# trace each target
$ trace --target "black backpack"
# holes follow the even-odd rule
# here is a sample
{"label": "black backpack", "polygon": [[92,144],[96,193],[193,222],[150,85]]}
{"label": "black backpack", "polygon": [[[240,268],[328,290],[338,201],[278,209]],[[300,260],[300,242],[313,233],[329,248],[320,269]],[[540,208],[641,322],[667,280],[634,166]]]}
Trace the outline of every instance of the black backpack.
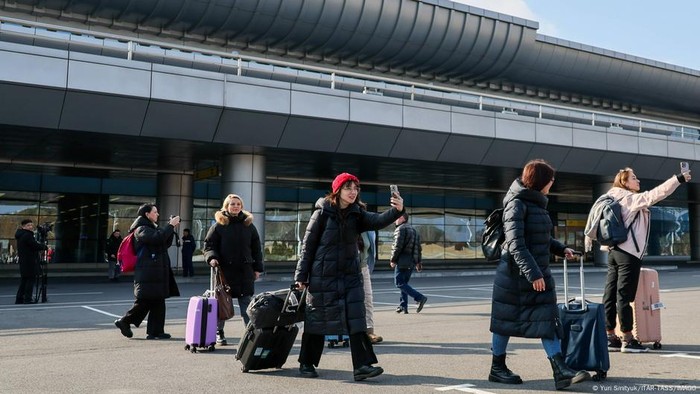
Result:
{"label": "black backpack", "polygon": [[486,219],[484,223],[485,227],[482,237],[482,241],[481,245],[484,256],[488,261],[493,261],[500,260],[501,254],[501,247],[505,239],[505,235],[503,229],[503,223],[502,218],[504,209],[500,208],[493,211],[491,213]]}
{"label": "black backpack", "polygon": [[[630,229],[639,216],[639,211],[630,225],[630,227],[626,227],[623,220],[619,200],[615,200],[612,196],[605,194],[598,198],[593,205],[589,214],[589,222],[598,223],[598,227],[594,238],[602,245],[612,247],[617,245],[627,240]],[[632,233],[633,241],[638,252],[639,250],[636,239]],[[598,213],[597,217],[590,217]]]}

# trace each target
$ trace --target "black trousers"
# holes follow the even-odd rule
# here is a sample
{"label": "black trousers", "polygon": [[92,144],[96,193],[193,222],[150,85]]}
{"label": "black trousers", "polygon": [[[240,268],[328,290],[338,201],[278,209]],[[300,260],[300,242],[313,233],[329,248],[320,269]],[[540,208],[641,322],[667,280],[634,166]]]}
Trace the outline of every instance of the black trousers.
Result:
{"label": "black trousers", "polygon": [[141,299],[137,298],[132,307],[121,319],[122,321],[139,327],[148,314],[147,330],[146,331],[147,335],[159,335],[164,333],[164,329],[166,310],[165,299]]}
{"label": "black trousers", "polygon": [[15,304],[30,303],[32,299],[34,285],[37,279],[35,275],[29,276],[21,276],[20,284],[16,296]]}
{"label": "black trousers", "polygon": [[641,260],[623,251],[616,249],[609,251],[608,260],[608,269],[605,289],[603,299],[607,330],[614,330],[616,326],[616,317],[619,316],[620,324],[620,328],[623,333],[632,331],[633,325],[633,314],[631,304],[634,300],[636,295],[641,268]]}
{"label": "black trousers", "polygon": [[[364,365],[371,365],[378,362],[371,343],[365,331],[349,335],[350,348],[354,370]],[[298,361],[302,364],[311,364],[318,366],[325,344],[325,335],[310,334],[305,332],[302,336],[301,347]]]}

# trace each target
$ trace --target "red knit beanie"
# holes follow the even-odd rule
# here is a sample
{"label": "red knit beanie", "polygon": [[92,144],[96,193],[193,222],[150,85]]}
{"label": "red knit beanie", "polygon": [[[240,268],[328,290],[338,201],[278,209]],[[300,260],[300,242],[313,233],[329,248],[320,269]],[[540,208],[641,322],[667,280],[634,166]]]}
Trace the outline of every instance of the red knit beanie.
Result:
{"label": "red knit beanie", "polygon": [[348,181],[352,181],[358,185],[360,184],[359,179],[355,176],[351,174],[347,173],[342,173],[338,175],[337,175],[333,182],[332,183],[332,192],[335,193]]}

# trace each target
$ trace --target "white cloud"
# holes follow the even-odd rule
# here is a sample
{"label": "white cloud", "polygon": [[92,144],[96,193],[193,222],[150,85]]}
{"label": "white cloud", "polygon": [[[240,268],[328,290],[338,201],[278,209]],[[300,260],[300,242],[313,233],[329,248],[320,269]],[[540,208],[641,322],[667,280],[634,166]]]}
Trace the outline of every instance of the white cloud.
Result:
{"label": "white cloud", "polygon": [[552,36],[556,36],[558,31],[555,24],[539,16],[528,7],[526,0],[452,0],[453,2],[460,3],[485,9],[496,12],[514,16],[538,22],[540,27],[538,33]]}

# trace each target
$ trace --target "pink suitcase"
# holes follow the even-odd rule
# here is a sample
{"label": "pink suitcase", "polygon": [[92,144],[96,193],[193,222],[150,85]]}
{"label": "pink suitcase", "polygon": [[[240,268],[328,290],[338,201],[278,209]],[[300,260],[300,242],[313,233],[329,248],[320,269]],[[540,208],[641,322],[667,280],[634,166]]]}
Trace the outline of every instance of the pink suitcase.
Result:
{"label": "pink suitcase", "polygon": [[218,317],[218,305],[213,291],[209,290],[202,296],[195,296],[190,298],[187,315],[185,339],[186,343],[185,348],[193,353],[197,353],[197,348],[208,349],[210,352],[215,350]]}
{"label": "pink suitcase", "polygon": [[[654,350],[662,348],[661,341],[661,322],[660,313],[664,306],[660,299],[658,272],[652,269],[642,268],[641,271],[635,300],[632,304],[634,317],[633,334],[636,339],[643,343],[652,341]],[[617,334],[621,336],[618,322]]]}

